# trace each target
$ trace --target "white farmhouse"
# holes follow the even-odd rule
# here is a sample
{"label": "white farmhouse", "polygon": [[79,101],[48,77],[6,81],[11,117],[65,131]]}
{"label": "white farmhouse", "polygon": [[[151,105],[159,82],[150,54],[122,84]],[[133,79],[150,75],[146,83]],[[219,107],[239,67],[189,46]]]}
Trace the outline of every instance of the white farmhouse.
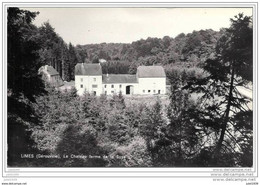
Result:
{"label": "white farmhouse", "polygon": [[160,66],[139,66],[137,70],[137,75],[121,74],[102,74],[102,69],[100,64],[94,64],[78,63],[75,68],[75,86],[77,90],[79,95],[82,95],[85,91],[98,96],[102,94],[110,95],[114,94],[118,94],[120,91],[124,95],[131,95],[138,94],[142,95],[153,94],[166,94],[166,77],[164,69]]}
{"label": "white farmhouse", "polygon": [[100,64],[94,64],[78,63],[75,67],[75,87],[77,90],[79,95],[82,95],[85,91],[91,93],[96,94],[94,95],[99,95],[103,93],[102,90],[102,70]]}

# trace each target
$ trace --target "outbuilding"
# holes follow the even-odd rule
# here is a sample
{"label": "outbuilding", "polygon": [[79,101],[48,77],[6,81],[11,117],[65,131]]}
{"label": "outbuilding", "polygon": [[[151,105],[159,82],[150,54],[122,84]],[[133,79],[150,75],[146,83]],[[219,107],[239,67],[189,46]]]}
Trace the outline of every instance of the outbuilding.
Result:
{"label": "outbuilding", "polygon": [[46,66],[42,66],[38,71],[39,74],[42,75],[43,80],[51,85],[55,87],[59,87],[63,85],[63,81],[60,76],[58,72],[51,66],[45,65]]}

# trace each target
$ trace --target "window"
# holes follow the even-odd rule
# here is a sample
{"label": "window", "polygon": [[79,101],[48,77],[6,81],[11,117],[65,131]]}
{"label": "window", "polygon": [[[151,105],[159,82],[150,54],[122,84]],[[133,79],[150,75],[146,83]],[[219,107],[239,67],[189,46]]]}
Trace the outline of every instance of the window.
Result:
{"label": "window", "polygon": [[114,92],[115,91],[111,91],[112,95]]}
{"label": "window", "polygon": [[93,91],[93,95],[96,96],[96,91]]}
{"label": "window", "polygon": [[106,85],[103,87],[106,88]]}
{"label": "window", "polygon": [[158,94],[160,94],[160,90],[158,90]]}
{"label": "window", "polygon": [[123,86],[120,84],[119,87],[120,88]]}
{"label": "window", "polygon": [[99,86],[96,85],[92,85],[92,88],[97,88]]}
{"label": "window", "polygon": [[82,85],[81,83],[80,88],[83,88],[83,84]]}
{"label": "window", "polygon": [[114,88],[114,85],[111,85],[111,88]]}
{"label": "window", "polygon": [[96,80],[96,78],[93,78],[94,83]]}
{"label": "window", "polygon": [[80,82],[83,82],[83,78],[79,79],[82,81]]}
{"label": "window", "polygon": [[156,93],[156,90],[153,90],[154,93]]}
{"label": "window", "polygon": [[150,93],[150,90],[148,90],[148,93]]}
{"label": "window", "polygon": [[143,93],[145,93],[145,90],[143,90]]}
{"label": "window", "polygon": [[107,91],[105,91],[105,95],[107,95]]}

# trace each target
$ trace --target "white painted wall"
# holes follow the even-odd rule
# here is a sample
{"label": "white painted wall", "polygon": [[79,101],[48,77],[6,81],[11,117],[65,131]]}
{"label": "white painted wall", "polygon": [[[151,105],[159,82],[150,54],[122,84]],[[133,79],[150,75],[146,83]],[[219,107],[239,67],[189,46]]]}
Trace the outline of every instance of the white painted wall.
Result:
{"label": "white painted wall", "polygon": [[[94,91],[96,91],[96,95],[99,96],[102,94],[102,76],[90,76],[76,75],[75,78],[75,87],[77,90],[79,95],[84,95],[82,94],[86,91],[90,93],[94,93]],[[94,85],[98,86],[96,87],[92,86]],[[80,86],[83,85],[83,87]]]}
{"label": "white painted wall", "polygon": [[[160,90],[160,94],[165,94],[166,92],[166,78],[164,77],[160,78],[138,78],[139,86],[138,94],[158,94],[158,90]],[[150,89],[150,93],[149,91]]]}
{"label": "white painted wall", "polygon": [[[90,76],[76,75],[75,78],[75,87],[77,90],[79,95],[83,95],[83,94],[85,90],[90,93],[92,93],[96,90],[96,95],[99,96],[106,93],[108,95],[112,95],[113,93],[117,94],[121,91],[123,95],[126,95],[126,86],[130,85],[133,86],[133,94],[139,94],[144,95],[151,94],[158,94],[158,90],[160,90],[160,94],[166,94],[166,78],[139,78],[138,81],[140,83],[122,83],[106,84],[102,84],[102,76]],[[97,87],[93,87],[93,85],[97,85]],[[83,85],[83,88],[81,88],[81,85]],[[150,90],[150,92],[147,91]],[[114,87],[111,86],[113,85]],[[121,84],[121,89],[120,87]]]}
{"label": "white painted wall", "polygon": [[[116,83],[112,84],[104,84],[102,85],[103,89],[103,94],[105,94],[105,91],[107,95],[112,95],[114,91],[115,94],[117,94],[121,91],[123,95],[126,95],[126,86],[130,86],[129,85],[133,86],[133,94],[138,94],[138,83]],[[113,85],[114,87],[111,86]],[[121,89],[120,87],[121,84]]]}

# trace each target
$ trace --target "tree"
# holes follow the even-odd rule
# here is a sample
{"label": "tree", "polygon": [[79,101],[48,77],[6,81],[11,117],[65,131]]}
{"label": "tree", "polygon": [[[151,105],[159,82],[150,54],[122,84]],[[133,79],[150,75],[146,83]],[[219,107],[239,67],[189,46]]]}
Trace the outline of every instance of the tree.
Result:
{"label": "tree", "polygon": [[[236,87],[245,85],[250,81],[252,81],[252,52],[253,54],[252,45],[253,34],[251,24],[251,17],[240,14],[231,20],[231,25],[222,36],[219,40],[216,47],[215,59],[208,59],[205,64],[204,69],[208,75],[206,78],[198,80],[191,80],[187,87],[194,92],[203,93],[202,100],[202,105],[197,117],[205,117],[200,120],[200,122],[204,122],[204,129],[209,128],[213,129],[217,137],[215,138],[214,149],[210,150],[212,156],[209,165],[220,166],[231,166],[251,163],[243,161],[241,164],[242,157],[247,154],[246,153],[238,139],[249,137],[250,133],[252,133],[251,127],[248,127],[242,130],[238,123],[242,121],[238,120],[241,114],[247,117],[251,114],[251,110],[247,109],[248,99],[240,95],[240,94]],[[230,161],[223,162],[222,157],[228,157]],[[244,143],[242,145],[249,145],[245,148],[250,148],[250,142]],[[249,121],[248,123],[244,122],[243,124],[253,124]],[[252,149],[250,152],[252,158]]]}
{"label": "tree", "polygon": [[92,63],[99,63],[99,57],[96,55],[94,55],[92,59]]}
{"label": "tree", "polygon": [[81,155],[88,156],[85,158],[74,158],[64,159],[60,162],[59,160],[60,166],[77,167],[104,167],[107,163],[105,159],[102,158],[106,153],[98,144],[97,138],[95,136],[95,130],[90,126],[86,124],[77,124],[73,123],[73,124],[68,125],[66,129],[64,130],[63,135],[61,138],[60,142],[58,143],[56,152],[61,155],[65,154],[69,155],[73,154],[77,156],[77,155]]}
{"label": "tree", "polygon": [[[235,89],[235,85],[244,85],[248,80],[252,80],[252,68],[253,64],[252,57],[253,53],[252,46],[253,37],[252,28],[250,28],[251,18],[246,16],[244,18],[243,14],[238,14],[240,15],[234,17],[237,19],[231,19],[232,25],[228,30],[227,28],[227,33],[231,38],[224,37],[221,44],[219,44],[218,51],[220,55],[218,61],[223,62],[222,64],[226,65],[229,67],[223,71],[227,72],[226,76],[229,75],[229,92],[228,94],[226,108],[222,124],[221,125],[221,132],[216,149],[216,155],[218,156],[220,152],[222,145],[223,145],[224,137],[227,131],[227,127],[229,122],[231,109],[232,107],[240,109],[239,112],[235,112],[238,114],[241,110],[241,104],[247,103],[241,98],[236,96],[235,93],[237,93]],[[236,76],[242,78],[239,80],[236,79]],[[236,84],[236,81],[239,81],[239,84]]]}
{"label": "tree", "polygon": [[145,128],[146,132],[145,137],[150,137],[152,142],[147,146],[150,150],[153,161],[153,166],[179,166],[183,167],[192,165],[192,159],[198,152],[200,148],[200,140],[197,136],[197,128],[196,130],[197,123],[194,121],[192,113],[197,105],[191,100],[190,95],[187,90],[180,89],[186,84],[184,72],[180,79],[176,80],[179,83],[173,83],[171,87],[170,103],[167,107],[166,113],[167,115],[167,125],[165,120],[164,122],[163,116],[158,105],[159,104],[155,104],[153,113],[148,115],[151,120],[153,120],[149,126]]}
{"label": "tree", "polygon": [[166,126],[166,122],[163,115],[161,100],[157,99],[154,105],[152,105],[150,109],[146,107],[144,112],[145,112],[142,119],[143,119],[139,127],[141,136],[145,139],[147,147],[147,149],[150,154],[153,166],[157,166],[158,165],[162,158],[162,154],[164,150],[163,145],[162,147],[161,142],[164,138],[164,135],[163,130]]}
{"label": "tree", "polygon": [[[49,65],[54,67],[54,68],[58,70],[57,67],[57,56],[55,56],[55,49],[54,49],[56,45],[59,41],[59,38],[57,34],[54,29],[49,22],[45,22],[38,28],[38,32],[37,39],[40,45],[40,48],[38,52],[40,57],[40,61],[45,65]],[[59,47],[56,47],[56,54],[57,52],[57,48]]]}
{"label": "tree", "polygon": [[76,58],[74,50],[73,52],[72,44],[70,49],[60,36],[56,33],[54,28],[51,26],[49,22],[45,22],[42,26],[38,28],[38,33],[36,37],[40,45],[40,49],[38,51],[39,57],[40,55],[40,60],[43,65],[49,65],[54,67],[59,73],[59,74],[63,80],[67,80],[68,81],[74,78],[74,67],[72,63],[77,63],[75,58]]}
{"label": "tree", "polygon": [[7,29],[8,33],[7,38],[7,47],[8,45],[7,53],[8,67],[7,65],[8,75],[8,88],[10,92],[14,95],[18,96],[23,94],[32,101],[34,95],[41,94],[44,90],[44,86],[38,74],[38,70],[41,66],[41,64],[38,60],[39,56],[38,57],[37,51],[39,48],[39,44],[36,42],[35,35],[37,35],[37,28],[33,25],[31,23],[38,13],[21,10],[17,8],[8,8],[8,17]]}
{"label": "tree", "polygon": [[8,92],[7,102],[8,116],[8,165],[12,166],[15,165],[30,164],[27,159],[20,159],[20,154],[35,151],[33,147],[34,142],[30,138],[31,133],[29,129],[30,125],[38,123],[38,119],[35,115],[35,113],[31,106],[32,102],[35,102],[35,97],[44,93],[44,85],[38,74],[38,70],[41,65],[37,51],[40,47],[37,41],[36,37],[38,29],[31,23],[38,13],[22,10],[18,8],[9,7],[7,11],[8,15],[7,20],[7,60],[8,80],[7,84]]}
{"label": "tree", "polygon": [[76,51],[74,47],[71,43],[69,43],[68,54],[68,58],[69,56],[68,60],[69,64],[68,68],[69,80],[74,80],[75,76],[74,71],[75,71],[75,67],[78,62]]}
{"label": "tree", "polygon": [[132,141],[126,146],[119,146],[116,150],[115,152],[114,152],[110,155],[112,159],[110,159],[110,165],[108,166],[117,167],[147,167],[152,166],[152,161],[147,148],[146,142],[142,137],[136,136],[138,137],[134,137]]}

